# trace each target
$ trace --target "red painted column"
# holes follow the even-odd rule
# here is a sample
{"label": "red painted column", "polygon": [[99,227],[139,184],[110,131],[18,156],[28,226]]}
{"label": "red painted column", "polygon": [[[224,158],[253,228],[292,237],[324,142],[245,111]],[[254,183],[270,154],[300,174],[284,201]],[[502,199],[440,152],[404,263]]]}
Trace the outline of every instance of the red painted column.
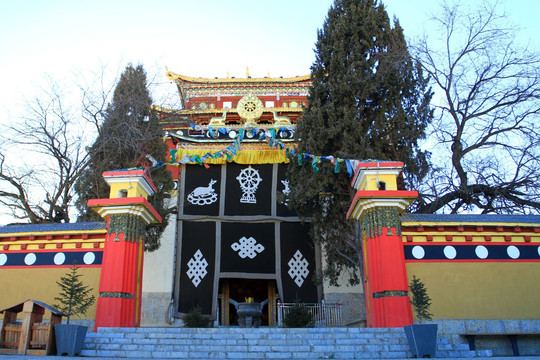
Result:
{"label": "red painted column", "polygon": [[418,195],[416,191],[399,190],[397,180],[404,164],[400,162],[391,162],[378,161],[374,162],[358,162],[352,185],[357,191],[347,214],[347,219],[354,219],[358,221],[362,229],[363,243],[364,278],[367,322],[367,327],[401,327],[413,323],[411,307],[408,295],[408,288],[403,245],[401,235],[401,214]]}
{"label": "red painted column", "polygon": [[161,217],[147,200],[148,196],[153,194],[158,190],[143,170],[120,170],[103,173],[105,180],[111,187],[109,199],[93,199],[88,201],[88,205],[107,221],[107,228],[108,232],[104,247],[95,323],[95,331],[100,327],[140,327],[144,249],[144,233],[148,224],[161,222]]}
{"label": "red painted column", "polygon": [[140,325],[140,309],[142,290],[142,273],[144,250],[144,243],[143,238],[144,224],[136,224],[142,221],[133,215],[111,215],[109,222],[109,232],[105,242],[99,290],[100,295],[98,299],[95,326],[95,330],[99,327],[136,327]]}
{"label": "red painted column", "polygon": [[366,290],[366,299],[369,303],[368,318],[368,327],[401,327],[413,323],[412,313],[408,295],[408,288],[402,240],[400,236],[396,235],[396,228],[391,228],[389,233],[387,226],[377,230],[377,235],[367,238],[364,258],[367,263],[365,275],[369,285]]}

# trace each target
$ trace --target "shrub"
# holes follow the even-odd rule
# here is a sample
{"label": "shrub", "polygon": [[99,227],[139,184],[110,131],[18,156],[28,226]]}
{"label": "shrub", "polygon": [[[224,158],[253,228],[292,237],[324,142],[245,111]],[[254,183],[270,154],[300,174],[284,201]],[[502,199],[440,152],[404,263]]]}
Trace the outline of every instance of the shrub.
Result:
{"label": "shrub", "polygon": [[196,307],[188,313],[183,317],[184,327],[191,328],[206,328],[210,327],[211,321],[203,315],[200,307]]}
{"label": "shrub", "polygon": [[310,313],[308,309],[305,305],[299,303],[295,303],[293,307],[289,309],[289,310],[283,320],[283,327],[290,328],[314,327],[313,317]]}

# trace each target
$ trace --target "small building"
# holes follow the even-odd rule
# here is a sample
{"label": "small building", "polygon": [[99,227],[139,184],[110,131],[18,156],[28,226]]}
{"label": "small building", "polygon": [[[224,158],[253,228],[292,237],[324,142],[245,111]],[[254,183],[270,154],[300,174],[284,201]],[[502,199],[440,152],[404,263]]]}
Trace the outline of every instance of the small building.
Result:
{"label": "small building", "polygon": [[[0,354],[39,355],[50,355],[55,353],[55,340],[54,325],[61,323],[63,314],[54,308],[44,303],[31,299],[25,301],[0,311],[3,316],[2,323],[0,327]],[[51,315],[47,322],[44,316],[46,311]],[[18,314],[23,315],[18,322]]]}

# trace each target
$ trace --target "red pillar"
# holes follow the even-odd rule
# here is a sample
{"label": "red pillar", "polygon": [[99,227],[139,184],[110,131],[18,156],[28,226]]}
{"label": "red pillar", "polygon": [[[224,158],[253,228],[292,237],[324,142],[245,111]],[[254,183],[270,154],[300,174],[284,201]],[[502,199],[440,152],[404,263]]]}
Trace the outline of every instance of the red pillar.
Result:
{"label": "red pillar", "polygon": [[[111,185],[111,198],[91,200],[88,203],[98,214],[107,220],[108,232],[104,247],[95,323],[95,330],[100,327],[140,327],[142,287],[142,279],[144,259],[144,235],[147,224],[161,222],[161,218],[146,198],[156,191],[155,187],[143,171],[138,171],[119,171],[104,173],[105,180]],[[135,195],[131,197],[116,197],[124,194]]]}
{"label": "red pillar", "polygon": [[96,315],[95,328],[102,327],[140,327],[140,311],[144,241],[142,235],[133,241],[126,239],[126,233],[109,232],[105,244],[102,266]]}
{"label": "red pillar", "polygon": [[392,162],[377,162],[369,163],[365,162],[358,164],[352,184],[357,191],[347,215],[347,219],[355,219],[359,221],[362,227],[365,295],[367,322],[367,327],[401,327],[413,323],[411,307],[409,297],[403,245],[401,234],[401,220],[400,215],[419,194],[415,191],[398,190],[397,180],[404,163]]}
{"label": "red pillar", "polygon": [[409,298],[407,294],[408,288],[402,240],[400,236],[396,235],[396,228],[391,228],[389,233],[387,226],[381,229],[382,234],[367,238],[365,249],[365,277],[369,285],[366,289],[366,300],[369,304],[368,319],[368,327],[400,327],[411,324],[413,320]]}

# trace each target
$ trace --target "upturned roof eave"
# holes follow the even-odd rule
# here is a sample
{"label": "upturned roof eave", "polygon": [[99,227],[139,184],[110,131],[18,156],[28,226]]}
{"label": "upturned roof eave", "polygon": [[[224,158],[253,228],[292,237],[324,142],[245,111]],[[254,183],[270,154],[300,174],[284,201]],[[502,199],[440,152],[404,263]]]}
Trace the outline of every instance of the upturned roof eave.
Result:
{"label": "upturned roof eave", "polygon": [[236,83],[300,83],[312,80],[311,79],[311,75],[307,75],[291,77],[282,77],[276,78],[272,77],[256,78],[246,77],[248,78],[210,78],[194,77],[173,73],[175,72],[167,71],[166,76],[172,81],[179,81],[184,83],[201,84],[201,85],[208,84],[218,84],[225,83],[229,84]]}

